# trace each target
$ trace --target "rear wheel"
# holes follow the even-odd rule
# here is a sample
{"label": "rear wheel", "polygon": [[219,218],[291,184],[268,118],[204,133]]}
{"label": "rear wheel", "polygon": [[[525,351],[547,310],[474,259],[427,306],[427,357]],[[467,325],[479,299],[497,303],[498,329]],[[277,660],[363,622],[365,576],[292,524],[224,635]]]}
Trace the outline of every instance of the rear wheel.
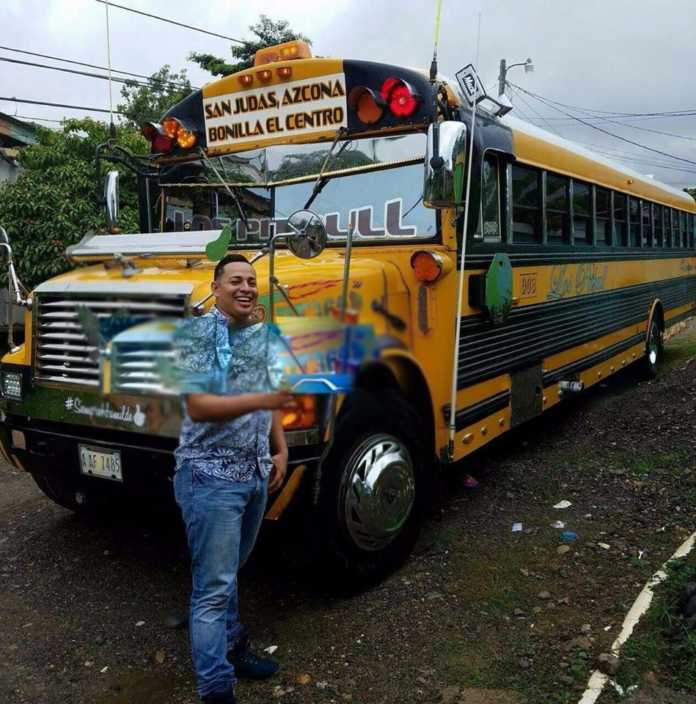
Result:
{"label": "rear wheel", "polygon": [[659,365],[663,356],[663,332],[655,319],[651,320],[646,342],[646,354],[642,361],[642,365],[643,371],[648,378],[653,378],[657,376]]}
{"label": "rear wheel", "polygon": [[387,390],[374,394],[358,389],[345,403],[338,420],[333,446],[322,467],[318,533],[322,550],[322,564],[332,584],[348,591],[367,586],[402,564],[411,551],[418,535],[426,503],[428,479],[424,449],[419,437],[418,419],[414,411],[395,391]]}

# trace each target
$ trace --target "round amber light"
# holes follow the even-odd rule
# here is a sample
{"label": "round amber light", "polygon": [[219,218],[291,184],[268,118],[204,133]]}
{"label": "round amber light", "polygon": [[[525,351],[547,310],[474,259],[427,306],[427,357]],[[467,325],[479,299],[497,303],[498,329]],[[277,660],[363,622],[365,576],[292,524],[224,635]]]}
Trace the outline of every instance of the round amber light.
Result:
{"label": "round amber light", "polygon": [[439,278],[442,272],[442,265],[438,258],[430,252],[421,251],[415,253],[411,259],[411,263],[416,279],[424,283],[433,283]]}
{"label": "round amber light", "polygon": [[180,128],[177,134],[177,143],[180,147],[184,149],[188,149],[192,147],[196,144],[196,136],[193,132],[183,128]]}

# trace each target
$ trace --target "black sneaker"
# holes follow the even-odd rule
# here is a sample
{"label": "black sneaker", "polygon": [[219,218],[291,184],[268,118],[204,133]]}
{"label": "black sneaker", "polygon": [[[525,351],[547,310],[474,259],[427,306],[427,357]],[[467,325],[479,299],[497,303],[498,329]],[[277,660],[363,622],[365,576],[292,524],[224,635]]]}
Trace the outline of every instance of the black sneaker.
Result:
{"label": "black sneaker", "polygon": [[236,701],[233,690],[231,689],[226,692],[210,694],[205,696],[201,699],[202,704],[237,704]]}
{"label": "black sneaker", "polygon": [[243,679],[261,680],[269,678],[276,674],[279,669],[279,664],[274,660],[256,655],[250,648],[248,638],[244,637],[228,653],[228,659],[233,666],[237,677]]}

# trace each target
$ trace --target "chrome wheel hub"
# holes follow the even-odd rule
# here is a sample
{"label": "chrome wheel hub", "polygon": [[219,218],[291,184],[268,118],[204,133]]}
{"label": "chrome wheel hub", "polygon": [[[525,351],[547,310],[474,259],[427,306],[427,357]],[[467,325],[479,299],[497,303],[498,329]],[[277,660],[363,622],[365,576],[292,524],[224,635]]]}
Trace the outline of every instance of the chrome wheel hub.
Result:
{"label": "chrome wheel hub", "polygon": [[660,334],[657,328],[653,326],[648,343],[648,356],[651,365],[656,365],[659,356],[660,340]]}
{"label": "chrome wheel hub", "polygon": [[361,549],[375,551],[384,548],[399,534],[411,513],[415,499],[415,474],[412,459],[407,447],[395,437],[385,433],[368,437],[356,450],[350,458],[343,477],[339,500],[339,510],[350,538]]}

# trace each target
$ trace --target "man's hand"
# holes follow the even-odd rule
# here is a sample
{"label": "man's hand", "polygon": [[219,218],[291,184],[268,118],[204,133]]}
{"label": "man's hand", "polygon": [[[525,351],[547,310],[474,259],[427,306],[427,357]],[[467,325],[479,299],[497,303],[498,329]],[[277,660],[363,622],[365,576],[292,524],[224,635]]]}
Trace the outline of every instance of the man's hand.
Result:
{"label": "man's hand", "polygon": [[279,390],[277,391],[263,394],[263,408],[267,410],[283,410],[296,408],[297,404],[292,393],[286,390]]}
{"label": "man's hand", "polygon": [[268,487],[269,493],[273,493],[279,490],[285,478],[287,470],[288,457],[287,452],[281,452],[272,456],[273,467],[271,471],[269,483]]}

